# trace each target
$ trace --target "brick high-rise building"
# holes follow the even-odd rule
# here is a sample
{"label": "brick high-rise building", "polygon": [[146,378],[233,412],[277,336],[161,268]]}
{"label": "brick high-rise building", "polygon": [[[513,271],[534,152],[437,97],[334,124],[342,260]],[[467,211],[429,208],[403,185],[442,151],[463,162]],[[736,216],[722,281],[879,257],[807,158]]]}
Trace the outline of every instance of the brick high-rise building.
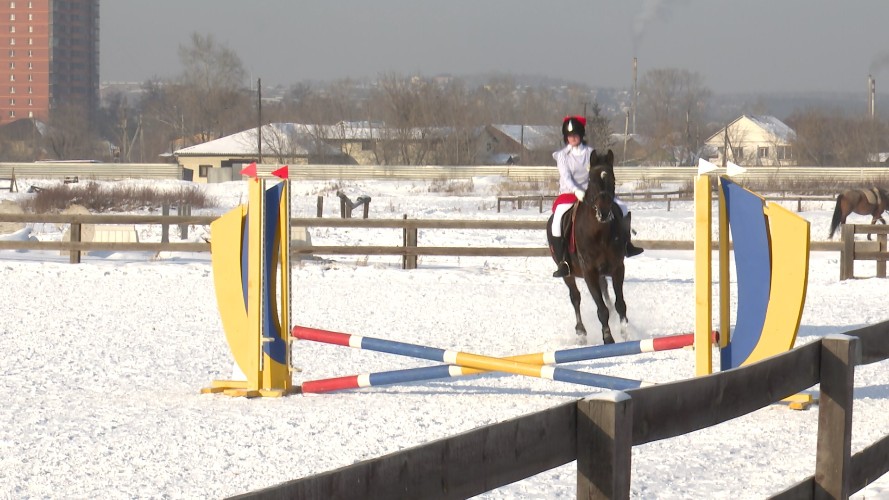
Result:
{"label": "brick high-rise building", "polygon": [[50,110],[67,105],[83,105],[91,116],[98,109],[99,99],[99,0],[0,0],[0,80],[0,126],[22,118],[32,117],[44,121],[49,118]]}

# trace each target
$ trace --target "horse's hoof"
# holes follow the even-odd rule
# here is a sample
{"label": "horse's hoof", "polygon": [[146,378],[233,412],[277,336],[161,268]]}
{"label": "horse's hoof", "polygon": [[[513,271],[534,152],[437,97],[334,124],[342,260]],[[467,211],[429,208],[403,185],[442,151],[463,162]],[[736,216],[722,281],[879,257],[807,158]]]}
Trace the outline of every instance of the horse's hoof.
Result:
{"label": "horse's hoof", "polygon": [[608,334],[608,335],[603,336],[603,340],[604,344],[614,344],[615,342],[612,336],[613,335]]}
{"label": "horse's hoof", "polygon": [[584,336],[584,338],[587,334],[587,332],[583,329],[576,329],[575,332],[577,336]]}

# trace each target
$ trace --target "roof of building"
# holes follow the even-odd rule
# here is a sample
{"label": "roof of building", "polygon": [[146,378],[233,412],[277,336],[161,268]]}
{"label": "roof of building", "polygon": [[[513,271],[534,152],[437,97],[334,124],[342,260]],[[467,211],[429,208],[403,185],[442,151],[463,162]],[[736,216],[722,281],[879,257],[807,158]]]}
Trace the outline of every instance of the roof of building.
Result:
{"label": "roof of building", "polygon": [[[343,154],[339,149],[328,145],[311,134],[305,125],[290,123],[273,123],[262,126],[262,148],[264,154],[278,154],[289,157],[316,155],[338,155]],[[174,154],[178,156],[245,156],[257,154],[257,130],[253,128],[200,144],[176,150]]]}
{"label": "roof of building", "polygon": [[777,138],[786,141],[792,140],[795,136],[794,130],[780,120],[773,116],[769,115],[747,115],[748,118]]}
{"label": "roof of building", "polygon": [[505,135],[528,150],[553,150],[559,146],[561,138],[561,130],[559,126],[539,125],[523,125],[501,124],[492,124],[492,128]]}
{"label": "roof of building", "polygon": [[785,142],[789,142],[795,138],[795,131],[776,117],[769,115],[741,115],[719,131],[710,136],[705,142],[709,142],[723,136],[725,129],[730,128],[736,123],[745,118],[746,118],[765,131],[780,141]]}

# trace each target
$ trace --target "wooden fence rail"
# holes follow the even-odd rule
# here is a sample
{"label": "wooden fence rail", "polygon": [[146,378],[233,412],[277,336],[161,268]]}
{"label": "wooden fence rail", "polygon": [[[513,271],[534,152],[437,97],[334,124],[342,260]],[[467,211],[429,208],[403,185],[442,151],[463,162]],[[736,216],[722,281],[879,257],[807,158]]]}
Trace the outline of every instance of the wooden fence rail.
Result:
{"label": "wooden fence rail", "polygon": [[[889,258],[889,249],[887,249],[887,233],[889,233],[889,227],[882,225],[845,224],[841,225],[841,239],[842,245],[840,261],[840,280],[844,280],[854,278],[854,260],[876,260],[876,276],[882,278],[886,278],[886,263]],[[855,241],[855,234],[867,234],[869,239],[872,234],[877,234],[877,241]]]}
{"label": "wooden fence rail", "polygon": [[889,435],[852,456],[851,451],[854,366],[889,359],[889,321],[839,335],[833,335],[745,367],[701,377],[580,400],[323,473],[233,497],[238,499],[267,500],[286,498],[402,498],[453,499],[474,496],[577,460],[577,498],[626,498],[630,497],[632,447],[694,432],[761,409],[820,383],[815,473],[773,496],[782,499],[847,498],[889,471]]}
{"label": "wooden fence rail", "polygon": [[[549,249],[543,246],[523,247],[491,247],[419,246],[418,230],[439,230],[462,229],[506,231],[511,230],[530,230],[540,232],[543,243],[546,222],[534,220],[461,220],[439,219],[378,219],[292,218],[292,226],[299,227],[385,228],[402,231],[402,245],[398,246],[292,246],[293,255],[401,255],[404,269],[417,268],[417,256],[486,257],[549,257]],[[100,214],[0,214],[0,222],[71,224],[71,241],[0,241],[0,250],[58,250],[71,252],[71,263],[81,262],[80,253],[86,251],[152,251],[206,252],[210,250],[209,242],[80,242],[80,227],[84,224],[114,224],[209,225],[216,217],[208,216],[118,215]],[[637,245],[654,250],[693,250],[693,241],[666,240],[636,240]],[[811,249],[818,251],[840,251],[843,247],[841,242],[812,242]]]}
{"label": "wooden fence rail", "polygon": [[[668,192],[633,192],[617,193],[618,197],[627,202],[644,202],[659,201],[666,202],[667,211],[671,211],[671,204],[675,201],[692,201],[692,193],[688,191],[670,191]],[[527,204],[538,207],[538,212],[543,213],[545,208],[552,204],[558,195],[550,195],[537,194],[535,195],[506,195],[497,197],[496,212],[500,213],[502,204],[510,203],[513,209],[521,209]],[[836,198],[832,196],[808,195],[791,195],[783,194],[779,196],[769,196],[764,198],[769,201],[782,202],[796,202],[796,212],[803,212],[803,201],[832,201]]]}

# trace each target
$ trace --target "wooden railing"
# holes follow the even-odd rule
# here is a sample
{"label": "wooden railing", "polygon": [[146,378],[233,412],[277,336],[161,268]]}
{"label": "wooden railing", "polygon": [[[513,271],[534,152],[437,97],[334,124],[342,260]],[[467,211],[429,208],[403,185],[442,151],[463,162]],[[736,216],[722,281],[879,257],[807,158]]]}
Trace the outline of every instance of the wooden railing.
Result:
{"label": "wooden railing", "polygon": [[[666,210],[670,212],[672,201],[692,201],[692,193],[685,191],[670,191],[668,192],[636,192],[616,193],[619,198],[628,202],[641,202],[660,201],[666,203]],[[522,209],[526,205],[537,206],[540,214],[556,199],[557,195],[549,195],[537,194],[535,195],[506,195],[497,197],[497,213],[501,213],[501,206],[507,203],[511,204],[513,209]],[[836,198],[832,196],[806,195],[782,195],[765,197],[767,201],[784,202],[796,202],[796,212],[803,212],[803,201],[832,201]]]}
{"label": "wooden railing", "polygon": [[18,192],[18,187],[14,169],[12,169],[10,173],[5,176],[0,174],[0,190],[7,190],[11,192]]}
{"label": "wooden railing", "polygon": [[889,435],[852,456],[851,452],[854,366],[889,359],[889,321],[839,335],[830,336],[748,366],[692,379],[576,401],[363,462],[234,497],[240,499],[318,498],[335,499],[358,498],[389,498],[462,499],[489,491],[577,460],[577,498],[630,498],[632,447],[697,431],[753,412],[820,383],[815,472],[773,497],[782,499],[847,498],[889,471]]}
{"label": "wooden railing", "polygon": [[[501,213],[501,205],[505,203],[511,203],[513,208],[518,209],[522,209],[526,203],[538,206],[540,214],[544,212],[544,207],[551,203],[556,199],[557,195],[549,195],[537,194],[535,195],[506,195],[497,197],[497,212]],[[661,200],[669,202],[670,200],[691,199],[691,193],[684,191],[656,192],[649,191],[645,192],[633,192],[617,193],[618,197],[624,200],[631,201],[644,201]]]}
{"label": "wooden railing", "polygon": [[[402,231],[402,244],[398,246],[315,245],[303,246],[293,245],[291,250],[294,255],[392,255],[401,256],[403,269],[416,269],[418,256],[487,257],[550,257],[546,246],[516,247],[419,246],[418,230],[470,229],[504,231],[513,230],[530,230],[540,232],[543,243],[546,221],[417,219],[376,219],[292,218],[292,227],[307,227],[385,228]],[[211,250],[208,242],[81,242],[80,232],[83,224],[114,224],[209,225],[216,217],[206,216],[120,215],[96,214],[0,214],[0,222],[70,224],[71,241],[0,241],[0,250],[57,250],[70,252],[70,262],[79,263],[83,251],[160,251],[205,252]],[[653,250],[693,250],[694,241],[666,240],[636,240],[636,245]],[[812,242],[811,249],[818,251],[838,251],[842,249],[842,242]]]}
{"label": "wooden railing", "polygon": [[[876,261],[876,277],[886,278],[886,263],[889,258],[889,249],[887,249],[887,233],[889,233],[889,227],[881,225],[843,224],[841,228],[841,239],[842,245],[840,261],[840,280],[844,280],[854,278],[854,260],[871,260]],[[867,234],[869,239],[872,234],[877,235],[876,241],[855,241],[855,234]]]}

